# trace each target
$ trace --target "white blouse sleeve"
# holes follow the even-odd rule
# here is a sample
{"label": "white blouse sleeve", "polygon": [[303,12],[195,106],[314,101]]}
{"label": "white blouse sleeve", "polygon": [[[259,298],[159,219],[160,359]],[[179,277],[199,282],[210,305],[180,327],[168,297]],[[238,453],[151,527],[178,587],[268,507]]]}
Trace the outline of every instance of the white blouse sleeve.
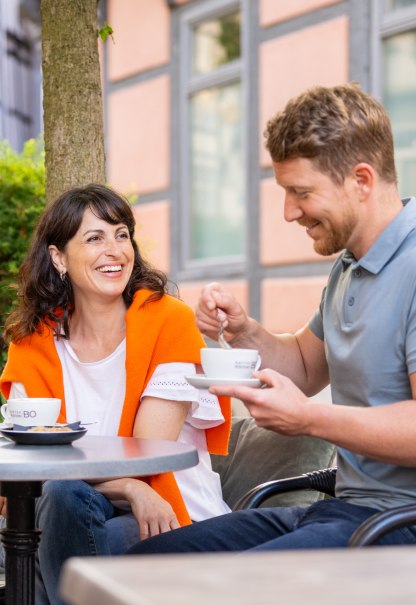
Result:
{"label": "white blouse sleeve", "polygon": [[173,363],[158,364],[141,397],[154,397],[181,402],[191,402],[191,406],[186,421],[196,428],[209,428],[222,424],[224,420],[218,400],[216,396],[210,393],[205,389],[197,389],[190,385],[185,379],[185,375],[192,375],[196,374],[195,364],[190,363],[177,362]]}
{"label": "white blouse sleeve", "polygon": [[9,397],[9,399],[16,398],[27,398],[27,394],[25,388],[23,384],[18,382],[12,382]]}

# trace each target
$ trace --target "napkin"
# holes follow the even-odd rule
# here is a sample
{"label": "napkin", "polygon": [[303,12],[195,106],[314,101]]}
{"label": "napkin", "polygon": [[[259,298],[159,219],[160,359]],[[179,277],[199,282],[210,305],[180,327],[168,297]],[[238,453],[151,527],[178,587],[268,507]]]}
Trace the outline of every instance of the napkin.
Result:
{"label": "napkin", "polygon": [[[81,423],[82,422],[78,421],[73,423],[54,425],[44,425],[47,427],[54,426],[67,427],[74,431],[79,430],[83,427],[81,427]],[[15,424],[10,428],[13,430],[21,432],[27,431],[27,430],[35,428],[34,426],[25,426],[17,424]]]}

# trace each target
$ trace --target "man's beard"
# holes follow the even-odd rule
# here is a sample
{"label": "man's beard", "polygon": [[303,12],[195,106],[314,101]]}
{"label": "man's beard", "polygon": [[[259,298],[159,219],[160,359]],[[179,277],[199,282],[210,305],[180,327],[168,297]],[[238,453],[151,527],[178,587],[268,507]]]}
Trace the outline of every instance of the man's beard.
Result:
{"label": "man's beard", "polygon": [[343,221],[341,226],[337,227],[332,226],[332,230],[329,232],[325,230],[325,235],[314,241],[314,250],[319,254],[325,256],[329,256],[339,252],[346,248],[347,244],[356,225],[356,216],[351,212],[343,217]]}

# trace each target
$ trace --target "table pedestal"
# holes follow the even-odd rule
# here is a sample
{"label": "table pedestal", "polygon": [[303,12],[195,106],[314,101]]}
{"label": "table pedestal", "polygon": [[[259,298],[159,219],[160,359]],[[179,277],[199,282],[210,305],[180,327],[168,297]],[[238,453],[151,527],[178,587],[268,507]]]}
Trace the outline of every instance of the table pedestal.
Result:
{"label": "table pedestal", "polygon": [[5,570],[6,576],[5,605],[35,605],[35,558],[41,531],[35,528],[35,499],[41,496],[42,490],[42,481],[24,481],[20,482],[2,481],[0,487],[1,495],[7,497],[8,501],[7,510],[8,510],[7,527],[1,531],[1,539],[4,546],[6,555]]}

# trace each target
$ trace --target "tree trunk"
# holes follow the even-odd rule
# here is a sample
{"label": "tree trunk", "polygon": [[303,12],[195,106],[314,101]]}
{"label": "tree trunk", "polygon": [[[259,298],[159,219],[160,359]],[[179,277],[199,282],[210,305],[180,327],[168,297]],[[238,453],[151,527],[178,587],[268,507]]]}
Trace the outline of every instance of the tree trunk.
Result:
{"label": "tree trunk", "polygon": [[97,0],[41,0],[44,128],[46,179],[46,202],[50,202],[68,188],[75,186],[82,186],[92,182],[104,184],[106,180],[104,144],[102,101],[98,44]]}

